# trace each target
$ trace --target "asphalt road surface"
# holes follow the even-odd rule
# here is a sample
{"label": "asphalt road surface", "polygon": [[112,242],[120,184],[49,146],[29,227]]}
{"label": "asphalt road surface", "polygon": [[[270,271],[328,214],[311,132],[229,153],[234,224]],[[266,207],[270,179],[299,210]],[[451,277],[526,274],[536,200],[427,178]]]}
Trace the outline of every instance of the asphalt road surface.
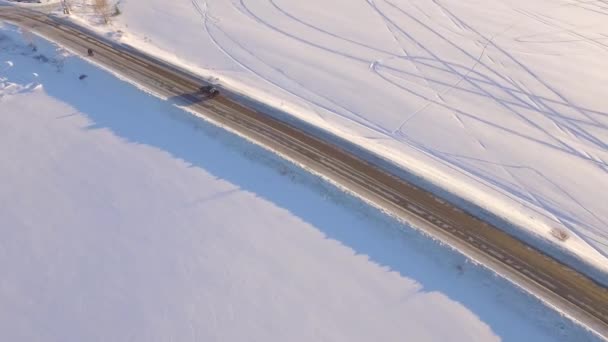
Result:
{"label": "asphalt road surface", "polygon": [[[426,191],[419,188],[341,148],[308,133],[291,123],[283,122],[269,115],[249,108],[234,94],[222,88],[219,96],[210,97],[200,92],[200,87],[206,84],[203,80],[125,45],[110,41],[76,25],[37,12],[0,5],[0,18],[28,28],[105,67],[164,96],[183,102],[202,117],[227,128],[275,152],[344,187],[354,194],[400,218],[437,239],[454,247],[466,255],[485,265],[589,328],[608,340],[608,289],[584,275],[481,220]],[[86,57],[88,47],[96,51],[92,57]]]}

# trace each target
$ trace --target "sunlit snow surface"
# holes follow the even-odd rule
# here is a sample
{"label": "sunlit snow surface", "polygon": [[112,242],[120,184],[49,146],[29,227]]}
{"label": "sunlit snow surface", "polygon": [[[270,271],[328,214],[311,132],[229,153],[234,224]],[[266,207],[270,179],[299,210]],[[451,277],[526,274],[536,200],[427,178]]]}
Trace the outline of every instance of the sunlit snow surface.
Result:
{"label": "sunlit snow surface", "polygon": [[409,229],[405,229],[366,206],[271,155],[121,81],[37,39],[37,52],[20,41],[14,28],[0,28],[0,180],[0,330],[1,341],[409,341],[589,340],[589,335],[498,278]]}

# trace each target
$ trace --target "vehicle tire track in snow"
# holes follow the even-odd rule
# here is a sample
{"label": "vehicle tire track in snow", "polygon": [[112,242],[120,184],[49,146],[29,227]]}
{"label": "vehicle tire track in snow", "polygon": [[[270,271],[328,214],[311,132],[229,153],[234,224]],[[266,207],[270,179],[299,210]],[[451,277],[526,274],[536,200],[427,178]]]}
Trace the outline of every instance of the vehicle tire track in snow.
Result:
{"label": "vehicle tire track in snow", "polygon": [[[252,52],[239,43],[238,41],[216,25],[216,29],[220,32],[236,46],[243,51],[266,67],[279,74],[287,80],[301,88],[307,92],[345,111],[351,115],[346,115],[338,112],[334,109],[318,102],[304,97],[297,93],[286,88],[279,83],[267,77],[248,66],[230,53],[217,39],[211,32],[209,25],[209,21],[206,19],[207,15],[206,11],[198,4],[197,0],[191,0],[197,10],[203,19],[206,31],[215,46],[234,62],[243,68],[266,82],[307,103],[313,105],[311,110],[315,111],[314,106],[321,108],[339,117],[357,125],[388,137],[392,137],[389,131],[369,120],[363,115],[341,105],[329,98],[313,91],[309,89],[304,85],[286,75],[283,71],[270,65],[262,60]],[[326,120],[324,116],[316,112],[321,119]],[[208,8],[206,2],[204,7]]]}
{"label": "vehicle tire track in snow", "polygon": [[[311,90],[307,87],[294,79],[288,76],[280,70],[273,67],[259,58],[239,44],[239,46],[261,62],[269,67],[278,71],[286,78],[309,92],[342,109],[355,116],[357,119],[353,121],[353,118],[346,116],[331,109],[327,109],[334,114],[382,134],[391,136],[390,131],[378,125],[371,121],[363,114],[358,113],[356,110],[348,108],[343,105],[336,102],[332,99]],[[248,7],[244,0],[238,0],[246,15],[262,25],[266,26],[272,30],[304,44],[335,54],[342,57],[349,58],[357,62],[361,62],[365,65],[369,65],[370,61],[367,59],[347,54],[343,52],[336,50],[302,39],[279,28],[269,23],[258,16]],[[299,94],[291,93],[306,101],[310,101],[310,100],[302,98]],[[277,85],[282,89],[284,89],[284,87]]]}
{"label": "vehicle tire track in snow", "polygon": [[[402,29],[390,18],[381,10],[377,6],[373,0],[368,0],[368,2],[374,11],[389,25],[391,25],[399,30],[399,32],[409,39],[431,56],[434,60],[443,65],[452,73],[456,75],[461,79],[463,79],[472,86],[476,88],[486,96],[492,99],[501,106],[521,117],[525,121],[534,126],[539,130],[544,131],[542,128],[532,122],[498,99],[492,94],[487,91],[474,82],[466,78],[465,75],[459,72],[451,65],[442,59],[418,41],[406,31]],[[426,26],[415,18],[389,2],[385,1],[388,4],[394,7],[401,12],[412,19],[419,24],[424,27]],[[565,149],[570,149],[570,153],[574,153],[567,144],[563,144],[557,139],[553,137],[553,139]],[[457,48],[470,57],[473,58],[469,53],[460,48]],[[430,28],[426,27],[426,28],[443,38],[443,37]],[[552,137],[549,133],[546,133],[547,136]]]}
{"label": "vehicle tire track in snow", "polygon": [[[387,30],[398,47],[404,54],[404,56],[410,63],[418,72],[427,85],[428,88],[434,90],[437,96],[438,92],[434,87],[430,86],[432,85],[428,82],[429,77],[420,69],[417,63],[415,63],[411,57],[411,55],[404,46],[400,43],[398,38],[396,34],[391,27],[391,24],[385,20],[383,20],[385,26]],[[366,0],[369,5],[373,8],[377,8],[373,0]],[[374,66],[373,70],[377,72],[377,64],[382,64],[379,59]],[[427,104],[422,107],[427,108]],[[416,110],[415,113],[416,113],[420,110]],[[400,57],[399,55],[395,57]],[[396,131],[394,129],[393,133]]]}
{"label": "vehicle tire track in snow", "polygon": [[337,50],[315,43],[311,41],[297,36],[278,27],[263,19],[257,15],[249,8],[244,0],[238,0],[241,6],[244,14],[258,23],[268,28],[289,38],[318,49],[338,55],[345,58],[354,60],[354,61],[362,63],[366,65],[369,64],[369,59],[364,58],[360,57]]}
{"label": "vehicle tire track in snow", "polygon": [[[208,13],[208,3],[204,2],[205,10],[201,7],[197,0],[191,0],[192,4],[203,19],[204,27],[207,34],[214,45],[225,55],[232,61],[245,70],[258,77],[265,82],[279,88],[284,91],[305,101],[305,104],[309,105],[309,109],[321,119],[325,121],[325,117],[313,106],[309,104],[309,101],[294,93],[284,88],[279,84],[272,80],[257,72],[240,61],[227,51],[211,33],[208,23],[209,18],[211,17]],[[286,77],[281,70],[276,71]],[[329,108],[325,110],[332,112]],[[224,32],[218,28],[223,34]],[[323,108],[320,104],[319,107]]]}
{"label": "vehicle tire track in snow", "polygon": [[[454,84],[448,87],[443,91],[436,94],[443,103],[447,102],[442,98],[448,94],[458,86],[464,79],[469,77],[470,74],[474,72],[475,68],[478,66],[481,59],[484,56],[486,49],[490,42],[487,42],[484,47],[479,57],[475,63],[465,75],[461,78]],[[416,111],[402,122],[399,126],[394,132],[400,131],[404,128],[408,121],[409,121],[418,114],[423,111],[432,106],[432,103],[428,103],[419,110]],[[462,123],[462,120],[459,118],[457,112],[452,112],[457,118],[458,116],[458,121]],[[483,146],[479,140],[477,141]],[[374,71],[379,72],[377,69]]]}
{"label": "vehicle tire track in snow", "polygon": [[284,15],[292,20],[301,24],[311,29],[321,33],[346,42],[380,53],[390,55],[397,55],[393,52],[370,46],[364,43],[360,42],[338,35],[309,23],[298,17],[290,13],[286,10],[278,5],[277,6],[276,0],[268,0],[271,5],[278,11]]}
{"label": "vehicle tire track in snow", "polygon": [[[569,154],[573,155],[586,160],[592,159],[595,165],[606,172],[608,166],[599,164],[595,158],[589,158],[588,155],[581,153],[578,149],[552,134],[535,122],[491,94],[474,82],[465,78],[466,82],[481,91],[487,96],[493,99],[499,105],[515,115],[532,127],[543,133],[546,137],[554,141],[567,150]],[[443,64],[453,73],[463,77],[456,69],[452,68],[450,64],[444,61],[402,29],[391,19],[387,16],[377,6],[373,9],[386,20],[392,23],[404,35],[414,42],[439,62]],[[412,20],[439,37],[470,58],[474,58],[471,54],[444,37],[435,30],[403,10],[388,0],[383,1]],[[568,104],[570,103],[552,88],[545,83],[528,68],[523,65],[512,56],[495,44],[491,43],[492,46],[512,60],[527,73],[554,93],[558,95]],[[480,62],[481,65],[499,77],[504,79],[505,76],[499,74],[484,63]],[[477,34],[481,38],[490,41],[489,39],[482,35],[472,28],[467,26],[473,32]],[[505,89],[503,89],[517,100],[522,102],[522,99]],[[552,111],[557,115],[558,113],[551,107],[546,105],[547,109]],[[373,2],[367,2],[374,6]],[[517,87],[519,85],[510,83]],[[524,89],[519,91],[525,93]]]}
{"label": "vehicle tire track in snow", "polygon": [[[596,124],[601,126],[601,123],[584,111],[578,106],[573,105],[567,98],[545,82],[531,70],[502,48],[492,42],[492,46],[512,61],[536,81],[560,99],[566,105]],[[554,113],[557,117],[559,114],[555,109],[547,104],[540,97],[538,100],[548,110]],[[485,36],[467,24],[463,22],[466,28],[472,32],[485,39]],[[438,0],[433,0],[437,5],[442,7],[444,11],[457,18],[451,11],[441,5]],[[538,19],[528,12],[520,10],[515,10],[532,18]],[[511,83],[517,87],[524,94],[530,93],[520,87],[516,82]],[[501,76],[492,69],[484,65],[486,68],[500,77]],[[602,168],[608,172],[608,165]],[[553,121],[553,117],[547,117],[548,119]],[[600,146],[600,148],[606,148],[605,143],[604,146]],[[573,147],[574,151],[578,149]],[[589,142],[593,143],[595,142],[591,141]]]}
{"label": "vehicle tire track in snow", "polygon": [[[500,130],[518,137],[558,151],[562,153],[569,153],[570,151],[555,145],[550,144],[533,136],[526,135],[523,133],[508,127],[499,126],[488,120],[483,118],[463,111],[446,103],[440,102],[436,99],[431,98],[421,93],[414,91],[413,89],[407,88],[393,81],[382,73],[377,74],[391,84],[415,96],[451,111],[457,112],[458,114],[472,119],[494,128]],[[405,137],[401,132],[397,132],[396,136]],[[595,160],[587,159],[587,161],[595,162]]]}
{"label": "vehicle tire track in snow", "polygon": [[[565,104],[566,104],[573,108],[580,110],[579,107],[573,105],[564,97],[543,81],[537,76],[528,68],[518,61],[510,54],[506,51],[498,46],[492,42],[493,47],[494,47],[507,57],[512,60],[521,68],[525,71],[537,81],[550,91],[563,100]],[[484,39],[488,39],[486,37],[460,19],[450,11],[442,5],[440,3],[438,0],[432,0],[437,6],[441,7],[443,11],[457,20],[467,29],[473,33]],[[488,70],[500,78],[511,83],[511,84],[519,88],[517,89],[524,94],[529,95],[525,90],[519,87],[517,83],[513,80],[509,80],[504,77],[507,77],[496,72],[492,69],[484,65]],[[552,107],[548,109],[553,110]],[[593,120],[592,117],[588,119]],[[394,5],[394,7],[399,8]],[[512,25],[513,27],[516,23]]]}

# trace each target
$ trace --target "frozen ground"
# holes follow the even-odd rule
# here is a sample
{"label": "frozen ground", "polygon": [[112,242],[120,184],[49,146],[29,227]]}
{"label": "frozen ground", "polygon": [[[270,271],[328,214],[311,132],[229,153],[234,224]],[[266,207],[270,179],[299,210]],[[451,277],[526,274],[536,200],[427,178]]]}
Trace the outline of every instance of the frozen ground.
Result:
{"label": "frozen ground", "polygon": [[197,119],[166,102],[150,96],[39,40],[36,53],[21,41],[13,27],[0,27],[0,170],[0,270],[0,340],[5,341],[348,341],[395,340],[436,341],[520,341],[589,340],[593,337],[482,268],[468,263],[459,255],[386,218],[370,208],[285,163],[278,158]]}
{"label": "frozen ground", "polygon": [[[301,1],[289,0],[184,0],[168,3],[163,0],[123,0],[118,4],[122,14],[114,18],[110,29],[118,32],[122,41],[156,53],[269,103],[376,152],[431,181],[508,219],[532,233],[570,251],[603,271],[608,271],[608,165],[608,72],[608,5],[605,1],[551,0],[480,1],[436,0]],[[73,0],[76,13],[95,22],[93,12],[81,1]]]}

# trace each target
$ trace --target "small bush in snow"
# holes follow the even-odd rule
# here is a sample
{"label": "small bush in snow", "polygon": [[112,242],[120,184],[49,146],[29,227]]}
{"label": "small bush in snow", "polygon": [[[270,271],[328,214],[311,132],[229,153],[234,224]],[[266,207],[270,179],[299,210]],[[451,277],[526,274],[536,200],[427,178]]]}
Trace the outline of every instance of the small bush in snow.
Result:
{"label": "small bush in snow", "polygon": [[551,231],[551,235],[560,241],[566,241],[569,237],[569,236],[568,232],[562,229],[558,228],[553,228]]}
{"label": "small bush in snow", "polygon": [[96,14],[100,16],[104,23],[104,24],[108,24],[109,23],[110,5],[109,6],[108,0],[94,0],[93,5],[94,10]]}

